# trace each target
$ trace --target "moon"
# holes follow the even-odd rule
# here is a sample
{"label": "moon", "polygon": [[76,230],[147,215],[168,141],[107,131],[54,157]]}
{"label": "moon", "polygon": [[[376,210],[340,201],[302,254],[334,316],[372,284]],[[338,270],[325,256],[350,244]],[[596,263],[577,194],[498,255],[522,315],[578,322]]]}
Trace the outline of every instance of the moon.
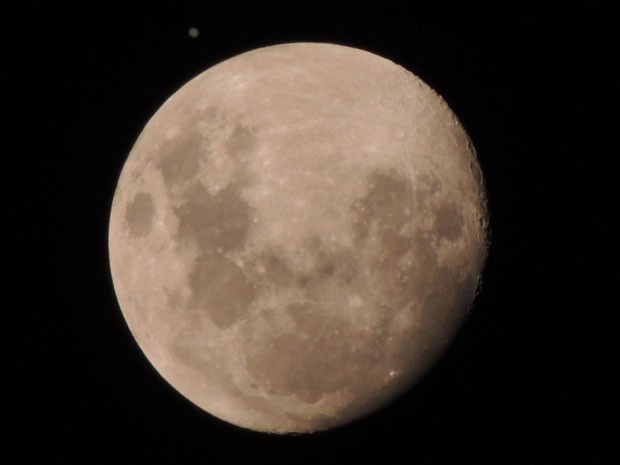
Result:
{"label": "moon", "polygon": [[344,425],[377,410],[411,387],[436,362],[465,318],[476,295],[488,249],[486,196],[481,172],[471,140],[445,102],[426,83],[393,62],[363,50],[325,43],[292,43],[257,49],[224,61],[192,79],[168,99],[145,126],[122,169],[113,200],[109,228],[109,256],[114,287],[124,317],[140,348],[161,376],[190,401],[216,417],[241,427],[273,433],[314,432]]}

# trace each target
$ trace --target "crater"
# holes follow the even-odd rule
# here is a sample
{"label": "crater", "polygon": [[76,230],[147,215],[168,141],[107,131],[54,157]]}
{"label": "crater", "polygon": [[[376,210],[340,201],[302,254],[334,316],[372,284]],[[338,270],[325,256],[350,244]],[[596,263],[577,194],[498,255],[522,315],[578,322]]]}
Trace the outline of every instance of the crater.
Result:
{"label": "crater", "polygon": [[198,257],[189,275],[189,284],[192,295],[188,305],[199,312],[203,312],[214,324],[221,328],[227,328],[245,316],[248,308],[255,296],[256,290],[252,284],[246,277],[242,269],[230,260],[219,256],[202,254]]}
{"label": "crater", "polygon": [[435,213],[434,229],[438,235],[451,241],[454,241],[460,237],[462,233],[464,220],[462,214],[452,202],[443,202],[436,208]]}
{"label": "crater", "polygon": [[161,157],[158,163],[158,166],[163,176],[166,185],[170,186],[189,181],[193,178],[198,171],[201,158],[207,155],[208,151],[207,142],[203,137],[201,128],[197,120],[193,125],[185,128],[176,135],[172,139],[162,142],[161,150]]}
{"label": "crater", "polygon": [[[484,183],[484,181],[482,171],[480,166],[476,160],[470,162],[470,168],[476,184],[479,187],[483,187]],[[472,148],[472,152],[474,152],[475,154],[475,152]]]}
{"label": "crater", "polygon": [[217,368],[215,363],[210,360],[207,353],[203,350],[196,350],[201,346],[199,327],[195,326],[189,328],[185,328],[177,334],[174,338],[170,346],[172,352],[183,364],[200,373],[211,373],[215,372]]}
{"label": "crater", "polygon": [[274,248],[267,248],[256,255],[252,259],[248,261],[248,265],[247,272],[251,275],[253,280],[266,286],[274,286],[280,288],[285,288],[293,285],[296,275],[278,250]]}
{"label": "crater", "polygon": [[249,129],[244,126],[237,126],[233,131],[225,143],[225,147],[229,154],[238,160],[242,159],[253,150],[256,144],[255,137]]}
{"label": "crater", "polygon": [[130,234],[135,237],[141,237],[147,235],[151,230],[155,211],[154,202],[151,194],[144,192],[140,192],[128,203],[125,212],[125,219],[127,228]]}
{"label": "crater", "polygon": [[[444,321],[459,308],[465,298],[462,291],[458,290],[460,277],[456,271],[440,266],[435,243],[437,236],[453,241],[458,239],[462,234],[464,219],[454,203],[446,201],[433,210],[416,200],[412,202],[414,189],[410,183],[394,172],[375,172],[370,177],[370,187],[366,195],[351,205],[357,220],[353,223],[359,249],[364,250],[365,261],[364,268],[370,272],[364,285],[378,295],[388,314],[407,309],[415,302],[421,303],[426,311],[438,314],[437,321]],[[427,175],[420,177],[420,188],[416,190],[416,195],[424,195],[426,199],[440,190],[440,182]],[[425,232],[415,226],[415,217],[422,214],[429,215],[434,225],[433,232]],[[412,215],[407,215],[403,206],[409,206]]]}
{"label": "crater", "polygon": [[400,231],[409,223],[410,218],[406,213],[406,209],[411,207],[413,196],[412,184],[394,171],[387,172],[376,170],[369,175],[369,187],[365,196],[353,203],[351,208],[355,215],[356,219],[353,223],[354,231],[358,242],[367,240],[372,230],[380,235],[390,231]]}
{"label": "crater", "polygon": [[179,207],[175,208],[175,212],[179,219],[179,225],[176,239],[182,244],[188,241],[196,241],[200,251],[208,254],[219,251],[224,252],[239,248],[245,241],[251,221],[251,208],[240,196],[240,188],[232,182],[212,196],[203,185],[195,182],[189,191],[187,200]]}
{"label": "crater", "polygon": [[376,172],[370,176],[370,187],[365,196],[354,203],[351,207],[356,214],[356,219],[353,224],[358,247],[364,251],[365,268],[369,271],[368,281],[363,285],[372,289],[389,308],[395,310],[409,304],[412,299],[412,294],[421,291],[417,284],[432,267],[436,266],[436,255],[429,239],[413,227],[411,214],[412,204],[413,189],[410,182],[395,173]]}
{"label": "crater", "polygon": [[[255,381],[271,393],[282,395],[294,394],[300,401],[310,404],[315,403],[327,394],[346,388],[353,390],[364,389],[365,380],[369,372],[382,365],[382,358],[385,352],[377,340],[381,335],[373,335],[372,339],[362,341],[344,324],[328,317],[328,312],[311,303],[288,304],[286,311],[296,324],[296,331],[284,333],[274,328],[268,336],[247,347],[245,352],[246,368]],[[254,330],[248,326],[247,331]]]}
{"label": "crater", "polygon": [[336,280],[345,286],[352,283],[357,275],[358,264],[352,250],[343,248],[328,252],[320,238],[316,237],[305,242],[302,247],[306,250],[303,252],[312,258],[312,264],[304,271],[295,270],[289,263],[282,251],[275,247],[269,247],[252,257],[248,262],[247,272],[251,274],[253,280],[264,285],[282,288],[296,287],[306,292],[306,297],[315,298],[320,298],[321,286],[328,282]]}
{"label": "crater", "polygon": [[414,193],[416,201],[418,205],[423,205],[428,203],[429,198],[434,196],[441,191],[442,186],[440,181],[435,177],[427,173],[423,173],[417,177],[415,187],[415,191]]}
{"label": "crater", "polygon": [[339,248],[331,251],[327,249],[323,240],[320,237],[316,236],[308,240],[304,245],[314,259],[314,264],[312,277],[305,276],[307,282],[312,278],[319,279],[335,279],[346,285],[351,284],[357,277],[357,272],[359,265],[356,260],[353,251],[347,248]]}
{"label": "crater", "polygon": [[181,292],[178,290],[175,289],[171,290],[165,290],[164,292],[166,296],[167,304],[170,308],[174,309],[180,307],[182,304],[183,300]]}
{"label": "crater", "polygon": [[446,328],[451,326],[452,321],[462,316],[468,309],[474,297],[477,285],[477,276],[473,275],[469,275],[464,278],[460,278],[458,272],[447,267],[438,267],[433,276],[435,284],[429,293],[428,293],[424,302],[425,320],[425,324],[434,329],[444,332]]}

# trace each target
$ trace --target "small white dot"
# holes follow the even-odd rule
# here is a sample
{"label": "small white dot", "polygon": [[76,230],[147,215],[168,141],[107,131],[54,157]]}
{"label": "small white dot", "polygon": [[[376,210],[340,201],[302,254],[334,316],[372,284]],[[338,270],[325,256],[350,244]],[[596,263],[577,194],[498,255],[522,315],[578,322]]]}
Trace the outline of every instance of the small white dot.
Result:
{"label": "small white dot", "polygon": [[193,27],[188,30],[188,33],[190,37],[195,39],[196,38],[199,36],[200,32],[197,28]]}
{"label": "small white dot", "polygon": [[363,304],[363,300],[362,299],[359,295],[355,294],[348,296],[348,304],[354,307],[358,307],[362,305]]}

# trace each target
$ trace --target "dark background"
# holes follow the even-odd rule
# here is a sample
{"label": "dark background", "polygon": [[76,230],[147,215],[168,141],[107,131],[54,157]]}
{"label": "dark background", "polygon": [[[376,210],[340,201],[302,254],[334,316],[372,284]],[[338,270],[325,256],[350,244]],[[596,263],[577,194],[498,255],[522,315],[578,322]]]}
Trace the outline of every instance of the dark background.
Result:
{"label": "dark background", "polygon": [[[88,463],[101,458],[121,463],[232,463],[244,458],[256,463],[392,463],[402,459],[412,463],[548,463],[580,446],[581,439],[571,439],[576,426],[576,403],[567,372],[576,373],[565,322],[573,313],[559,298],[569,285],[559,275],[564,239],[559,233],[567,209],[582,206],[567,186],[563,167],[571,164],[571,127],[563,123],[572,112],[566,96],[585,67],[593,70],[597,61],[582,40],[583,30],[522,17],[478,23],[425,21],[409,10],[358,18],[254,15],[244,18],[168,8],[131,17],[125,12],[38,11],[36,24],[23,24],[22,39],[34,45],[22,57],[30,78],[37,81],[37,119],[43,131],[31,140],[36,187],[28,199],[37,203],[38,227],[24,230],[26,238],[41,247],[45,271],[34,276],[51,287],[34,296],[25,316],[32,334],[28,347],[38,354],[27,361],[21,391],[25,400],[15,400],[27,446],[22,450],[53,463]],[[218,62],[257,47],[296,41],[330,42],[361,48],[388,58],[415,73],[442,95],[463,123],[475,145],[485,178],[489,201],[492,242],[481,293],[467,321],[444,358],[417,386],[386,408],[349,426],[314,435],[274,436],[242,430],[207,415],[173,390],[147,362],[126,327],[113,291],[107,256],[107,226],[116,180],[135,139],[157,108],[186,81]],[[194,40],[187,32],[197,27],[201,34]]]}

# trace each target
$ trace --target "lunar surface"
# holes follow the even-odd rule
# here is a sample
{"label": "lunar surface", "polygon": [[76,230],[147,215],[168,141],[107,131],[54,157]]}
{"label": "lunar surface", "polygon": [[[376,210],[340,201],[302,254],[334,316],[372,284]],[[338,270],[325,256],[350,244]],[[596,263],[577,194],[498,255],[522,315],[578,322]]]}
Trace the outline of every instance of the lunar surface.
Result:
{"label": "lunar surface", "polygon": [[418,380],[441,354],[464,319],[474,299],[487,252],[487,218],[483,180],[472,144],[448,105],[420,79],[391,61],[361,50],[329,44],[301,43],[274,46],[251,51],[214,66],[187,83],[166,101],[144,128],[123,168],[114,197],[109,228],[109,250],[113,282],[122,311],[133,336],[153,366],[179,392],[210,414],[241,427],[270,432],[313,432],[345,424],[383,406]]}

